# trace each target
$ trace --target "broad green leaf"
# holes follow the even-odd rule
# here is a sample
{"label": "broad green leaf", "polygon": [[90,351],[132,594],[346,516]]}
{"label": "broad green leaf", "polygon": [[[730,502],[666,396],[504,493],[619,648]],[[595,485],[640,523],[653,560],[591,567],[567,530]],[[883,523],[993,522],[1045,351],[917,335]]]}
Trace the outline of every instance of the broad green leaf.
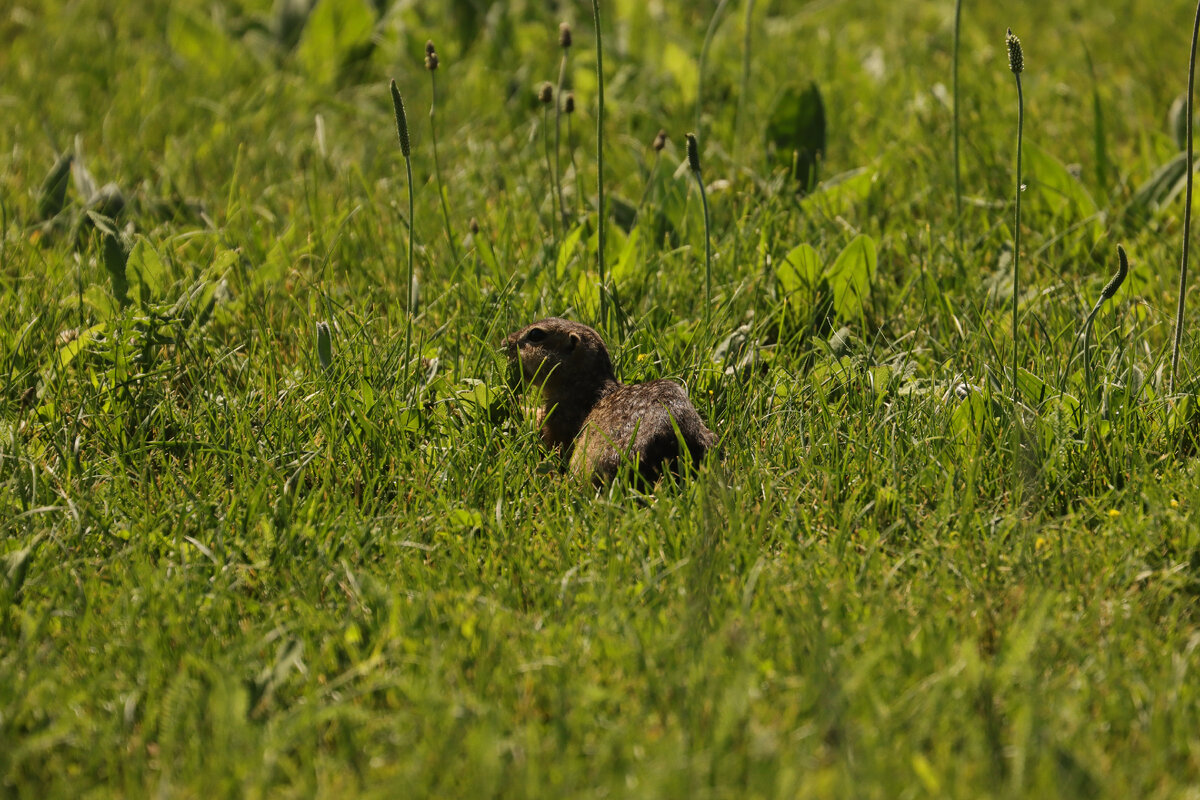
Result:
{"label": "broad green leaf", "polygon": [[83,295],[84,302],[94,310],[98,319],[110,319],[119,312],[119,307],[110,293],[106,291],[102,285],[93,285],[85,289]]}
{"label": "broad green leaf", "polygon": [[126,306],[129,301],[128,295],[129,283],[127,277],[127,268],[129,256],[126,246],[120,235],[114,232],[104,233],[104,266],[109,275],[113,296],[120,307]]}
{"label": "broad green leaf", "polygon": [[317,348],[318,360],[321,366],[324,370],[328,370],[332,364],[332,338],[330,329],[328,323],[324,322],[318,322],[316,327],[317,335]]}
{"label": "broad green leaf", "polygon": [[474,530],[482,527],[482,514],[478,511],[459,508],[450,511],[448,515],[448,520],[452,528],[458,530]]}
{"label": "broad green leaf", "polygon": [[421,426],[421,417],[418,411],[411,409],[405,409],[398,414],[395,419],[395,429],[407,433],[415,433],[419,431]]}
{"label": "broad green leaf", "polygon": [[320,84],[329,85],[336,82],[342,67],[357,49],[369,43],[375,23],[374,15],[364,0],[319,0],[305,26],[297,52],[299,61],[309,75]]}
{"label": "broad green leaf", "polygon": [[869,368],[868,375],[871,386],[877,396],[886,394],[892,382],[893,375],[893,371],[891,367],[886,365],[877,365]]}
{"label": "broad green leaf", "polygon": [[312,9],[309,0],[276,0],[274,4],[274,11],[271,23],[271,31],[275,38],[284,48],[289,50],[296,46],[299,40]]}
{"label": "broad green leaf", "polygon": [[794,310],[799,310],[815,302],[815,296],[821,277],[823,265],[820,256],[810,244],[801,244],[794,248],[777,264],[775,271],[788,304]]}
{"label": "broad green leaf", "polygon": [[563,279],[572,260],[578,256],[578,243],[585,227],[580,225],[573,228],[560,246],[556,264],[556,275],[559,280]]}
{"label": "broad green leaf", "polygon": [[574,305],[583,316],[592,316],[599,312],[599,280],[594,270],[580,270],[576,284]]}
{"label": "broad green leaf", "polygon": [[1184,184],[1187,170],[1187,158],[1185,152],[1181,152],[1160,167],[1135,191],[1127,209],[1130,214],[1137,216],[1157,212],[1169,204]]}
{"label": "broad green leaf", "polygon": [[854,204],[865,201],[879,173],[875,168],[863,166],[841,173],[823,182],[801,201],[801,207],[808,211],[818,209],[831,216],[846,213]]}
{"label": "broad green leaf", "polygon": [[160,297],[169,280],[168,269],[153,247],[143,238],[138,240],[129,254],[126,264],[126,273],[130,287],[136,287],[139,300],[144,304]]}
{"label": "broad green leaf", "polygon": [[955,435],[956,441],[969,451],[980,439],[986,430],[991,424],[989,403],[982,393],[972,392],[962,399],[954,410],[951,417],[951,428]]}
{"label": "broad green leaf", "polygon": [[503,274],[494,251],[487,240],[481,235],[475,237],[475,252],[479,259],[482,265],[486,266],[488,271],[494,280],[498,282],[503,280]]}
{"label": "broad green leaf", "polygon": [[1020,396],[1028,403],[1032,405],[1040,405],[1056,393],[1046,382],[1022,366],[1018,371],[1017,385]]}
{"label": "broad green leaf", "polygon": [[617,261],[612,268],[612,276],[615,281],[621,282],[636,275],[641,259],[641,249],[639,245],[641,234],[641,228],[634,228],[630,233],[621,250]]}
{"label": "broad green leaf", "polygon": [[283,280],[291,266],[292,261],[288,249],[291,228],[288,233],[278,239],[274,243],[261,264],[251,271],[251,283],[255,288],[276,283]]}
{"label": "broad green leaf", "polygon": [[107,323],[100,323],[86,330],[81,332],[71,341],[59,348],[57,355],[57,370],[61,371],[69,365],[83,348],[107,330]]}
{"label": "broad green leaf", "polygon": [[1024,152],[1024,167],[1022,179],[1028,186],[1054,214],[1070,214],[1081,219],[1097,214],[1097,206],[1081,182],[1053,155],[1033,144],[1026,144]]}
{"label": "broad green leaf", "polygon": [[66,194],[73,158],[72,153],[64,153],[58,158],[45,177],[41,185],[38,196],[38,212],[40,220],[49,220],[61,212],[65,205]]}
{"label": "broad green leaf", "polygon": [[843,319],[855,319],[862,317],[864,307],[863,302],[876,275],[877,259],[875,242],[869,236],[860,234],[846,246],[834,263],[825,273],[833,294],[834,311]]}
{"label": "broad green leaf", "polygon": [[817,182],[819,161],[826,148],[826,117],[821,93],[816,83],[809,83],[806,88],[790,87],[779,96],[769,118],[766,133],[767,148],[777,166],[788,168],[803,190],[811,189]]}
{"label": "broad green leaf", "polygon": [[683,105],[695,104],[698,87],[698,78],[694,51],[686,50],[673,41],[664,41],[660,53],[661,63],[663,67],[672,77],[678,90],[678,97]]}
{"label": "broad green leaf", "polygon": [[193,67],[212,77],[226,74],[232,62],[240,55],[237,44],[210,18],[197,13],[172,9],[167,26],[167,40],[174,53]]}
{"label": "broad green leaf", "polygon": [[16,597],[24,584],[33,553],[32,548],[24,548],[7,553],[3,558],[4,568],[5,598],[10,600]]}

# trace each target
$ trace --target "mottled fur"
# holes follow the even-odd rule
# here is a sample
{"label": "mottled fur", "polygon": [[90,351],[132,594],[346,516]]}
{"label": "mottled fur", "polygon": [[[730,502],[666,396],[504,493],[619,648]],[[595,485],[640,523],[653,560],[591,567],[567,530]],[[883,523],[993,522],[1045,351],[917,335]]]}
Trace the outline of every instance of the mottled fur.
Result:
{"label": "mottled fur", "polygon": [[534,323],[506,337],[503,348],[526,383],[541,387],[543,404],[538,414],[543,442],[567,458],[571,474],[600,484],[614,478],[623,459],[635,465],[641,478],[653,484],[666,469],[678,468],[681,439],[691,463],[697,466],[717,437],[706,427],[680,385],[666,379],[626,386],[617,381],[607,349],[598,334],[591,327],[559,318],[548,318]]}

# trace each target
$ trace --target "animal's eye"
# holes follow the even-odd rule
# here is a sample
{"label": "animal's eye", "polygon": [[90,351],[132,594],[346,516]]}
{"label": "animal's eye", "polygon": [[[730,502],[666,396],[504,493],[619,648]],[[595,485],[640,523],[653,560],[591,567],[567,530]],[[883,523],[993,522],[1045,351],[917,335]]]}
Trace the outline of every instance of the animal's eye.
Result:
{"label": "animal's eye", "polygon": [[526,335],[526,341],[536,343],[545,339],[546,335],[546,330],[539,328],[532,328]]}

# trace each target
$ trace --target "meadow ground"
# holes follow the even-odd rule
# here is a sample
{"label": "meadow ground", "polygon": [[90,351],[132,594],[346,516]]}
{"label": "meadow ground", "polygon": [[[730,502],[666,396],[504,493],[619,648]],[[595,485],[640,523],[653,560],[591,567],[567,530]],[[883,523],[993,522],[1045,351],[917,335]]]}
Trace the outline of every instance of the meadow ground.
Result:
{"label": "meadow ground", "polygon": [[[13,797],[214,796],[877,797],[1196,797],[1200,783],[1200,495],[1196,475],[1200,359],[1196,302],[1188,303],[1178,383],[1169,370],[1182,238],[1186,69],[1193,8],[1182,2],[965,3],[959,67],[961,214],[953,174],[953,2],[604,2],[605,302],[597,269],[596,54],[590,4],[326,0],[150,3],[30,0],[0,10],[0,794]],[[598,325],[625,380],[680,379],[723,444],[699,478],[642,496],[620,483],[597,494],[564,480],[508,386],[498,344],[503,334],[552,313]],[[1025,46],[1017,400],[1013,398],[1013,253],[1017,94],[1004,49],[1009,25]],[[413,311],[408,313],[409,192],[387,82],[394,77],[407,106],[415,193]],[[702,199],[683,156],[684,133],[697,132],[712,229],[711,304],[707,296]],[[1128,250],[1132,270],[1082,345],[1077,335],[1116,265],[1116,244]],[[536,91],[561,75],[577,106],[559,125]],[[565,64],[557,30],[566,19],[575,33]],[[437,73],[423,65],[426,39],[437,43]]]}

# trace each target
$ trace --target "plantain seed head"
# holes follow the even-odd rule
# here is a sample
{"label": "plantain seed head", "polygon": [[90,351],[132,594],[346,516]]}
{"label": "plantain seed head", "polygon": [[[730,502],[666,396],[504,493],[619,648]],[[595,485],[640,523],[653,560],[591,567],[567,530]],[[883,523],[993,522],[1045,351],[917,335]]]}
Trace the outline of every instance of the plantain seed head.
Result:
{"label": "plantain seed head", "polygon": [[690,169],[698,176],[701,171],[698,144],[695,134],[689,132],[686,136],[686,141],[687,157]]}
{"label": "plantain seed head", "polygon": [[390,85],[400,146],[402,154],[406,159],[411,153],[409,134],[405,110],[402,97],[393,78]]}
{"label": "plantain seed head", "polygon": [[1129,268],[1127,256],[1124,249],[1121,245],[1117,245],[1117,250],[1119,262],[1118,270],[1101,292],[1101,301],[1109,300],[1114,296],[1124,281],[1128,274]]}
{"label": "plantain seed head", "polygon": [[1022,74],[1024,68],[1023,51],[1019,38],[1013,34],[1011,28],[1009,28],[1006,37],[1006,43],[1008,55],[1008,61],[1010,70],[1016,75]]}

